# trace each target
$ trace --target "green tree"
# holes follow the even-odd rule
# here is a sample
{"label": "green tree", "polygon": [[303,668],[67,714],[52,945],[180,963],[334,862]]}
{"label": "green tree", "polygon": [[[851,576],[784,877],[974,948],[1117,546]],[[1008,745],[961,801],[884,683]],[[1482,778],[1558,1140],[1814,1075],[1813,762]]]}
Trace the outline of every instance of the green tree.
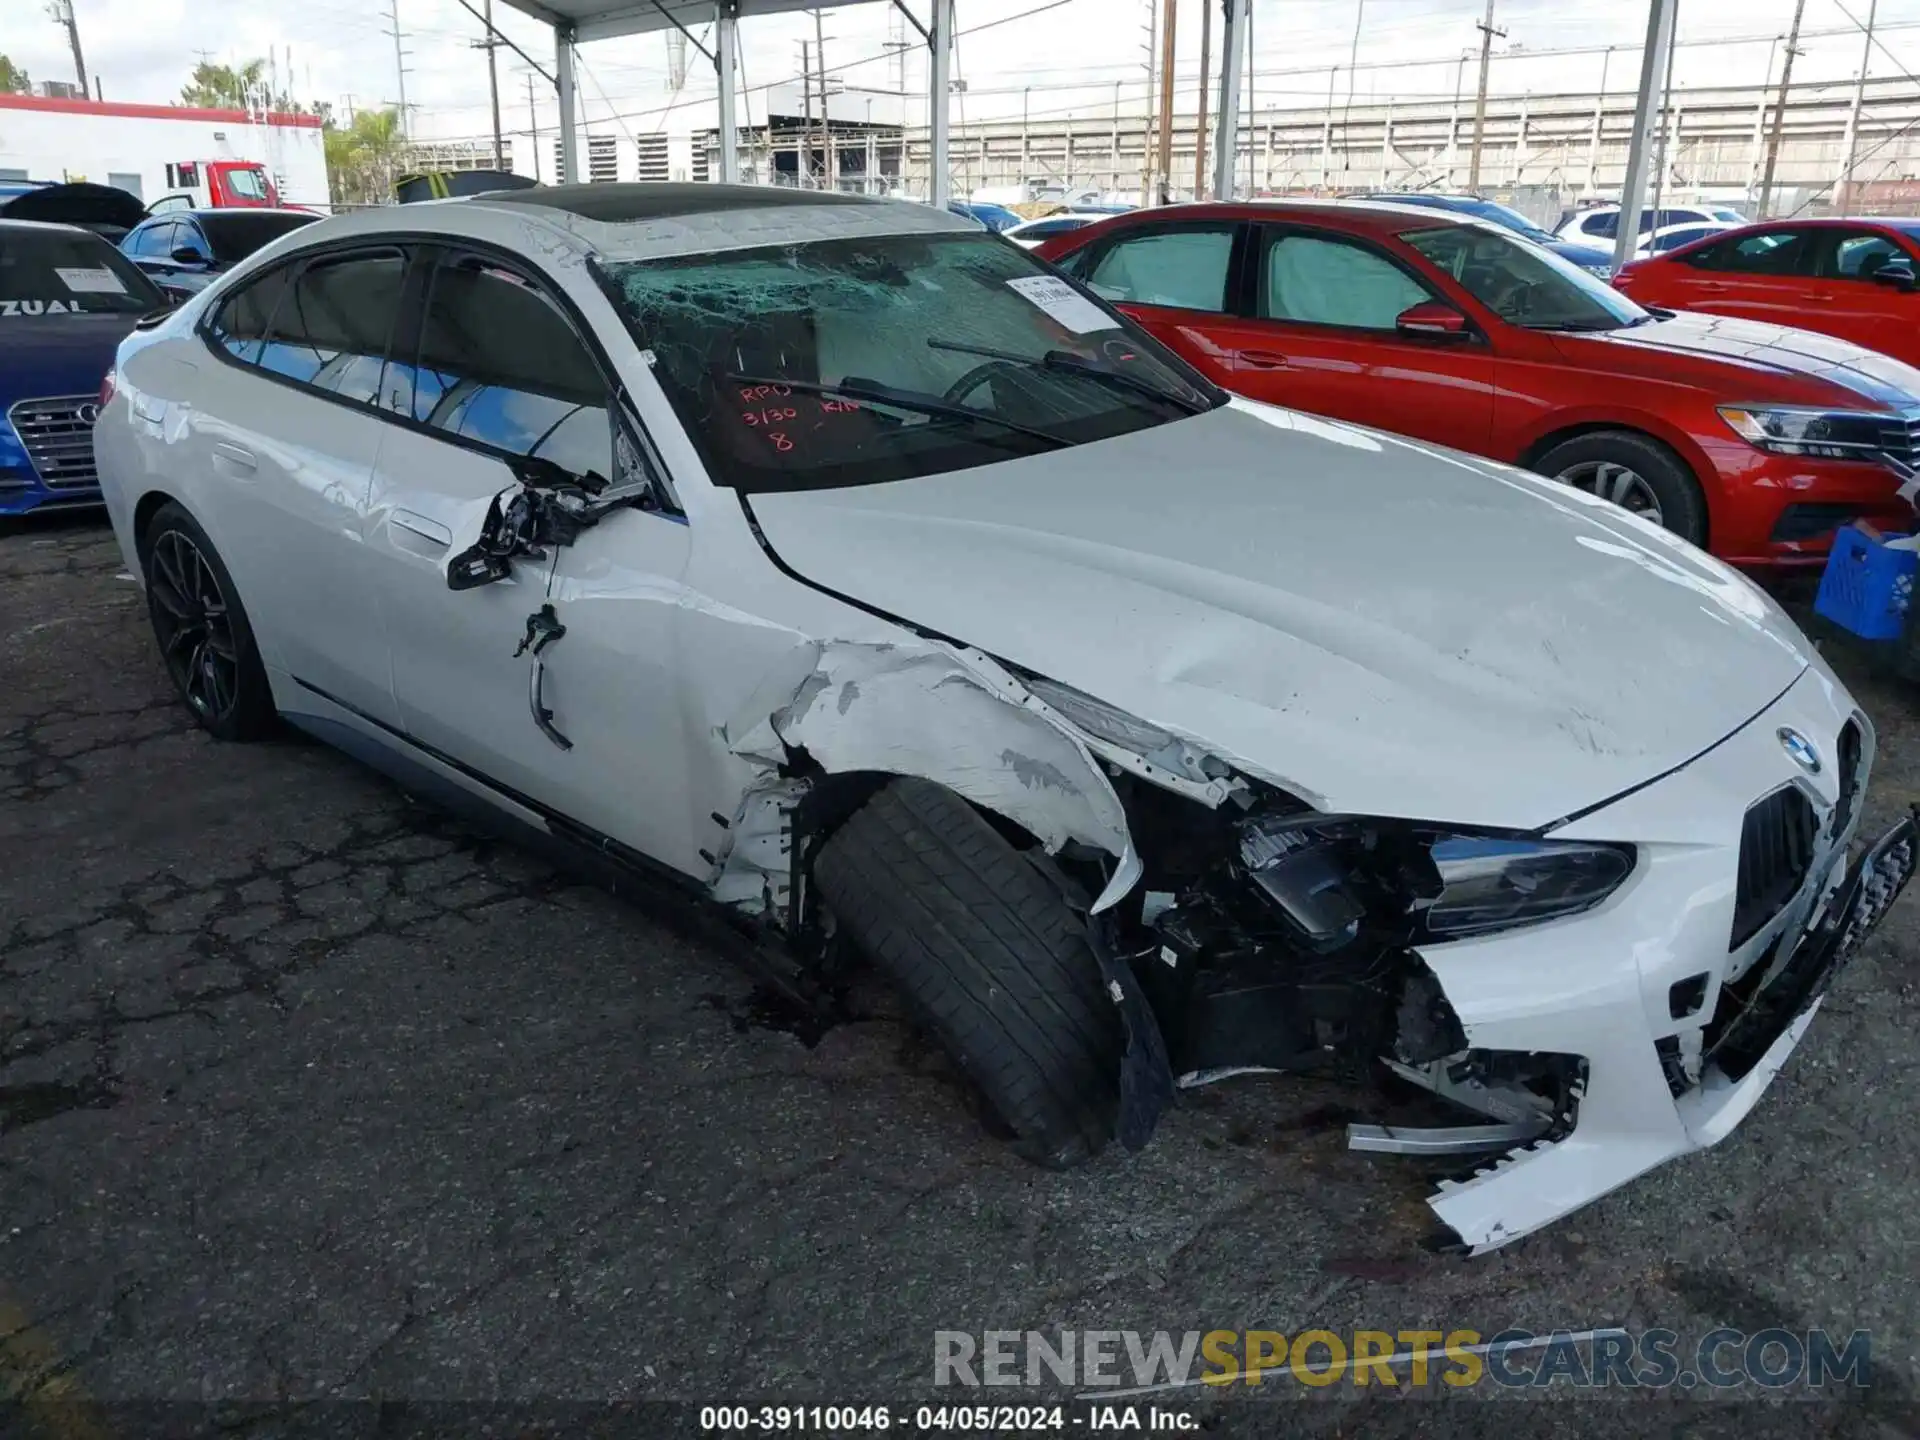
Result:
{"label": "green tree", "polygon": [[27,71],[18,67],[4,54],[0,54],[0,93],[14,93],[25,94],[31,92],[31,81]]}
{"label": "green tree", "polygon": [[363,205],[383,203],[392,200],[392,188],[400,167],[405,143],[397,108],[358,111],[346,128],[329,123],[323,135],[331,201],[337,205]]}
{"label": "green tree", "polygon": [[179,103],[186,106],[221,109],[269,108],[276,109],[291,108],[286,96],[271,96],[265,77],[266,61],[256,58],[235,66],[219,65],[203,62],[195,67],[188,85],[183,88]]}

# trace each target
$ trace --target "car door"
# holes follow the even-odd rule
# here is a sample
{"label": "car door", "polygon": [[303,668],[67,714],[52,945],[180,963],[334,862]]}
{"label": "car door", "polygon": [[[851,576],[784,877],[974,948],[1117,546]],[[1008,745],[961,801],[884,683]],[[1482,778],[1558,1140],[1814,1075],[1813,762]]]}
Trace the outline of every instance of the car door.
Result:
{"label": "car door", "polygon": [[202,332],[210,351],[185,420],[192,462],[220,480],[220,503],[202,517],[243,594],[267,662],[293,680],[389,724],[398,720],[366,543],[367,500],[376,458],[387,427],[373,408],[408,259],[402,248],[386,245],[317,254],[269,269],[232,292],[211,314]]}
{"label": "car door", "polygon": [[1805,316],[1810,286],[1811,233],[1805,228],[1775,228],[1731,235],[1727,240],[1682,259],[1678,264],[1687,267],[1670,302],[1682,308],[1783,325],[1798,325]]}
{"label": "car door", "polygon": [[[475,542],[495,497],[518,491],[515,466],[530,456],[571,476],[597,475],[621,483],[635,474],[644,446],[615,401],[611,369],[588,338],[591,331],[532,267],[487,252],[438,250],[397,364],[388,374],[382,404],[393,419],[375,472],[368,537],[381,571],[378,587],[404,728],[416,741],[494,784],[678,869],[703,872],[688,814],[689,770],[675,644],[678,601],[690,550],[687,524],[660,509],[621,508],[540,559],[520,559],[506,578],[457,592],[448,586],[448,561]],[[547,610],[565,634],[535,654],[523,650],[531,622]],[[535,719],[535,704],[551,713],[544,727]]]}
{"label": "car door", "polygon": [[1249,280],[1236,298],[1237,316],[1214,333],[1234,361],[1233,388],[1259,399],[1468,450],[1484,451],[1489,442],[1493,417],[1494,359],[1485,339],[1471,326],[1445,334],[1400,329],[1399,317],[1415,306],[1436,302],[1460,316],[1411,265],[1378,247],[1339,232],[1292,223],[1257,227],[1246,263]]}
{"label": "car door", "polygon": [[1229,280],[1246,228],[1234,221],[1155,221],[1127,226],[1068,257],[1065,267],[1218,384],[1234,389],[1236,377],[1234,359],[1214,334],[1228,316]]}
{"label": "car door", "polygon": [[1806,298],[1817,311],[1797,322],[1912,363],[1920,363],[1920,300],[1912,289],[1874,278],[1890,261],[1905,260],[1910,270],[1920,270],[1920,262],[1904,240],[1889,230],[1834,226],[1817,228],[1812,236],[1810,269],[1813,277]]}

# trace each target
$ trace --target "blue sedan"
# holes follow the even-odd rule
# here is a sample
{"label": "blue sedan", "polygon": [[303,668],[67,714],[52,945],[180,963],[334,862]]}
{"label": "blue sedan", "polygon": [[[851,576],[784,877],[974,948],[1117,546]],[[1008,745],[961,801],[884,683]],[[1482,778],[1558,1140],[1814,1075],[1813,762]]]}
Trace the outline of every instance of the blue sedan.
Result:
{"label": "blue sedan", "polygon": [[1603,279],[1611,279],[1613,254],[1607,249],[1562,240],[1507,206],[1472,195],[1412,192],[1408,193],[1380,193],[1357,197],[1369,200],[1439,209],[1465,214],[1491,222],[1515,232]]}

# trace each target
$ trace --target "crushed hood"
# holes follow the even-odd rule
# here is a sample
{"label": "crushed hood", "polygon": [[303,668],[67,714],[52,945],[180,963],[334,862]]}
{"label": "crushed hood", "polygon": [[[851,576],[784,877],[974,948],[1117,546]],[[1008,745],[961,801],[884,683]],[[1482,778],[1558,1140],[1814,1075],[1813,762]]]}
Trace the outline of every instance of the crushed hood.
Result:
{"label": "crushed hood", "polygon": [[1773,603],[1726,566],[1602,502],[1490,461],[1238,400],[1225,409],[1124,437],[992,466],[881,485],[752,496],[748,502],[768,543],[786,566],[813,583],[1068,684],[1187,737],[1327,810],[1514,828],[1541,827],[1669,771],[1726,737],[1785,690],[1807,664],[1805,640]]}

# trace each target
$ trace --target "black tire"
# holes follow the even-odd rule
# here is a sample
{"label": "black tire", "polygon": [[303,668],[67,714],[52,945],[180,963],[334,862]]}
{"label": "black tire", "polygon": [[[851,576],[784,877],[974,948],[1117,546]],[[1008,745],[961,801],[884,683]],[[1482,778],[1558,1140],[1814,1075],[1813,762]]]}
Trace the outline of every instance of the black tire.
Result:
{"label": "black tire", "polygon": [[206,533],[183,507],[168,501],[153,514],[141,542],[150,617],[168,674],[185,705],[203,728],[222,740],[249,741],[266,737],[276,728],[277,714],[263,663],[236,586]]}
{"label": "black tire", "polygon": [[1530,468],[1557,479],[1571,470],[1605,464],[1625,466],[1645,482],[1659,508],[1659,524],[1694,544],[1705,546],[1708,532],[1707,502],[1696,479],[1681,458],[1660,441],[1637,431],[1619,429],[1589,432],[1555,446],[1538,457]]}
{"label": "black tire", "polygon": [[823,845],[812,868],[821,895],[857,946],[890,978],[1012,1132],[1015,1152],[1047,1168],[1066,1169],[1096,1156],[1113,1133],[1118,1103],[1122,1035],[1117,1009],[1108,996],[1081,922],[1052,883],[962,798],[930,781],[899,778],[878,792]]}

